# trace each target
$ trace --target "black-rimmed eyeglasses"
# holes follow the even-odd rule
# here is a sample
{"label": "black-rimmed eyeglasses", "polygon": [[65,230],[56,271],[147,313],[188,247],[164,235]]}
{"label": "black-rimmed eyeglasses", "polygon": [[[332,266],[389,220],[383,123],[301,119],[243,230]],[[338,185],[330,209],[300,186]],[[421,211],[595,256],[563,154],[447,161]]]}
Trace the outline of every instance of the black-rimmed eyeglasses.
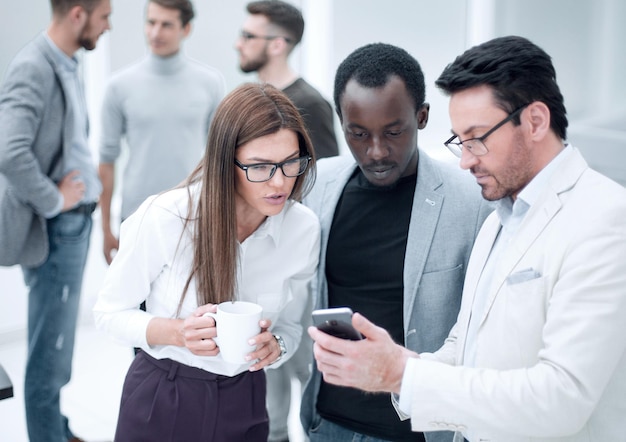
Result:
{"label": "black-rimmed eyeglasses", "polygon": [[264,36],[258,35],[245,31],[242,30],[240,33],[240,38],[247,42],[247,41],[255,39],[262,39],[270,41],[275,39],[280,38],[284,39],[287,43],[291,43],[291,39],[289,37],[283,36],[271,36],[273,35]]}
{"label": "black-rimmed eyeglasses", "polygon": [[530,103],[528,103],[515,110],[480,137],[470,138],[465,140],[453,141],[456,139],[458,140],[458,136],[454,135],[446,141],[443,144],[456,156],[460,158],[462,155],[462,150],[466,149],[475,156],[481,156],[487,154],[489,151],[484,143],[487,137],[521,113],[522,110],[527,107]]}
{"label": "black-rimmed eyeglasses", "polygon": [[302,175],[306,171],[308,164],[311,159],[311,156],[307,155],[301,157],[278,163],[258,163],[245,165],[236,160],[234,161],[236,166],[245,171],[247,180],[255,183],[268,181],[273,177],[277,169],[280,168],[284,176],[292,178]]}

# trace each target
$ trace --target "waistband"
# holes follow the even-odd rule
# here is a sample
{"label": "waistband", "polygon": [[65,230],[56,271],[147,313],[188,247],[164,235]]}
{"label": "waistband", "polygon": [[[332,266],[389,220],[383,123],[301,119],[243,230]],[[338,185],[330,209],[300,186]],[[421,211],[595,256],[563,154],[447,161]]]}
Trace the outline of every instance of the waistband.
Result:
{"label": "waistband", "polygon": [[251,373],[246,371],[234,376],[219,375],[196,367],[192,367],[170,359],[156,359],[141,349],[135,357],[144,359],[164,371],[168,372],[168,379],[172,380],[177,376],[195,379],[213,381],[224,381],[233,380]]}
{"label": "waistband", "polygon": [[81,204],[74,208],[66,212],[67,213],[77,213],[89,216],[94,212],[97,206],[97,202],[90,202],[92,203],[87,203]]}

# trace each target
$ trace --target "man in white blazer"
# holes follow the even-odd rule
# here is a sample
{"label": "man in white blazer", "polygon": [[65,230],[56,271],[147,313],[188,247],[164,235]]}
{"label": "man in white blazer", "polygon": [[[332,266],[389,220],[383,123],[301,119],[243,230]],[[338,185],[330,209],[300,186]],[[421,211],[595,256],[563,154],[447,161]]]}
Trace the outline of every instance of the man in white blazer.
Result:
{"label": "man in white blazer", "polygon": [[625,440],[626,436],[626,234],[626,189],[589,168],[579,151],[566,142],[567,116],[550,56],[531,42],[521,37],[501,37],[469,49],[446,68],[435,84],[449,96],[453,136],[445,144],[461,158],[460,167],[472,171],[485,199],[498,201],[496,211],[486,220],[476,240],[467,270],[460,313],[443,347],[436,352],[417,355],[393,343],[386,333],[358,314],[352,322],[368,339],[351,344],[311,330],[318,367],[327,382],[370,390],[397,393],[399,413],[410,417],[413,431],[457,430],[455,441],[538,441],[599,442]]}

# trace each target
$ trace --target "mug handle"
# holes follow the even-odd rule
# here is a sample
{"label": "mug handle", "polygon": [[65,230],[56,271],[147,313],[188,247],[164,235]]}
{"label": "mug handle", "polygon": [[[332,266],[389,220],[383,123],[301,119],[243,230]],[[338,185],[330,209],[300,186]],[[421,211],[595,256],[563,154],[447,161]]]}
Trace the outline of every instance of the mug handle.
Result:
{"label": "mug handle", "polygon": [[[208,316],[213,318],[215,322],[215,326],[217,329],[217,313],[209,312],[207,312],[202,315],[204,317]],[[216,336],[213,338],[212,338],[218,346],[219,347],[218,337],[216,331]]]}

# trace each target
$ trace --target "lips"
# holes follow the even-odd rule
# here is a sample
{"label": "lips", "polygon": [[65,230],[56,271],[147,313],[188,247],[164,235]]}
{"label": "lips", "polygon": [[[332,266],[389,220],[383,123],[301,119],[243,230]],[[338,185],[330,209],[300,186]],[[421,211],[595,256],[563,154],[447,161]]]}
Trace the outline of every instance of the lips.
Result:
{"label": "lips", "polygon": [[280,205],[284,204],[287,199],[288,195],[284,193],[279,193],[281,194],[276,194],[264,197],[264,199],[268,204],[275,205]]}
{"label": "lips", "polygon": [[377,165],[375,166],[367,166],[365,169],[369,174],[373,176],[377,179],[384,179],[388,177],[391,173],[395,166],[391,165]]}

